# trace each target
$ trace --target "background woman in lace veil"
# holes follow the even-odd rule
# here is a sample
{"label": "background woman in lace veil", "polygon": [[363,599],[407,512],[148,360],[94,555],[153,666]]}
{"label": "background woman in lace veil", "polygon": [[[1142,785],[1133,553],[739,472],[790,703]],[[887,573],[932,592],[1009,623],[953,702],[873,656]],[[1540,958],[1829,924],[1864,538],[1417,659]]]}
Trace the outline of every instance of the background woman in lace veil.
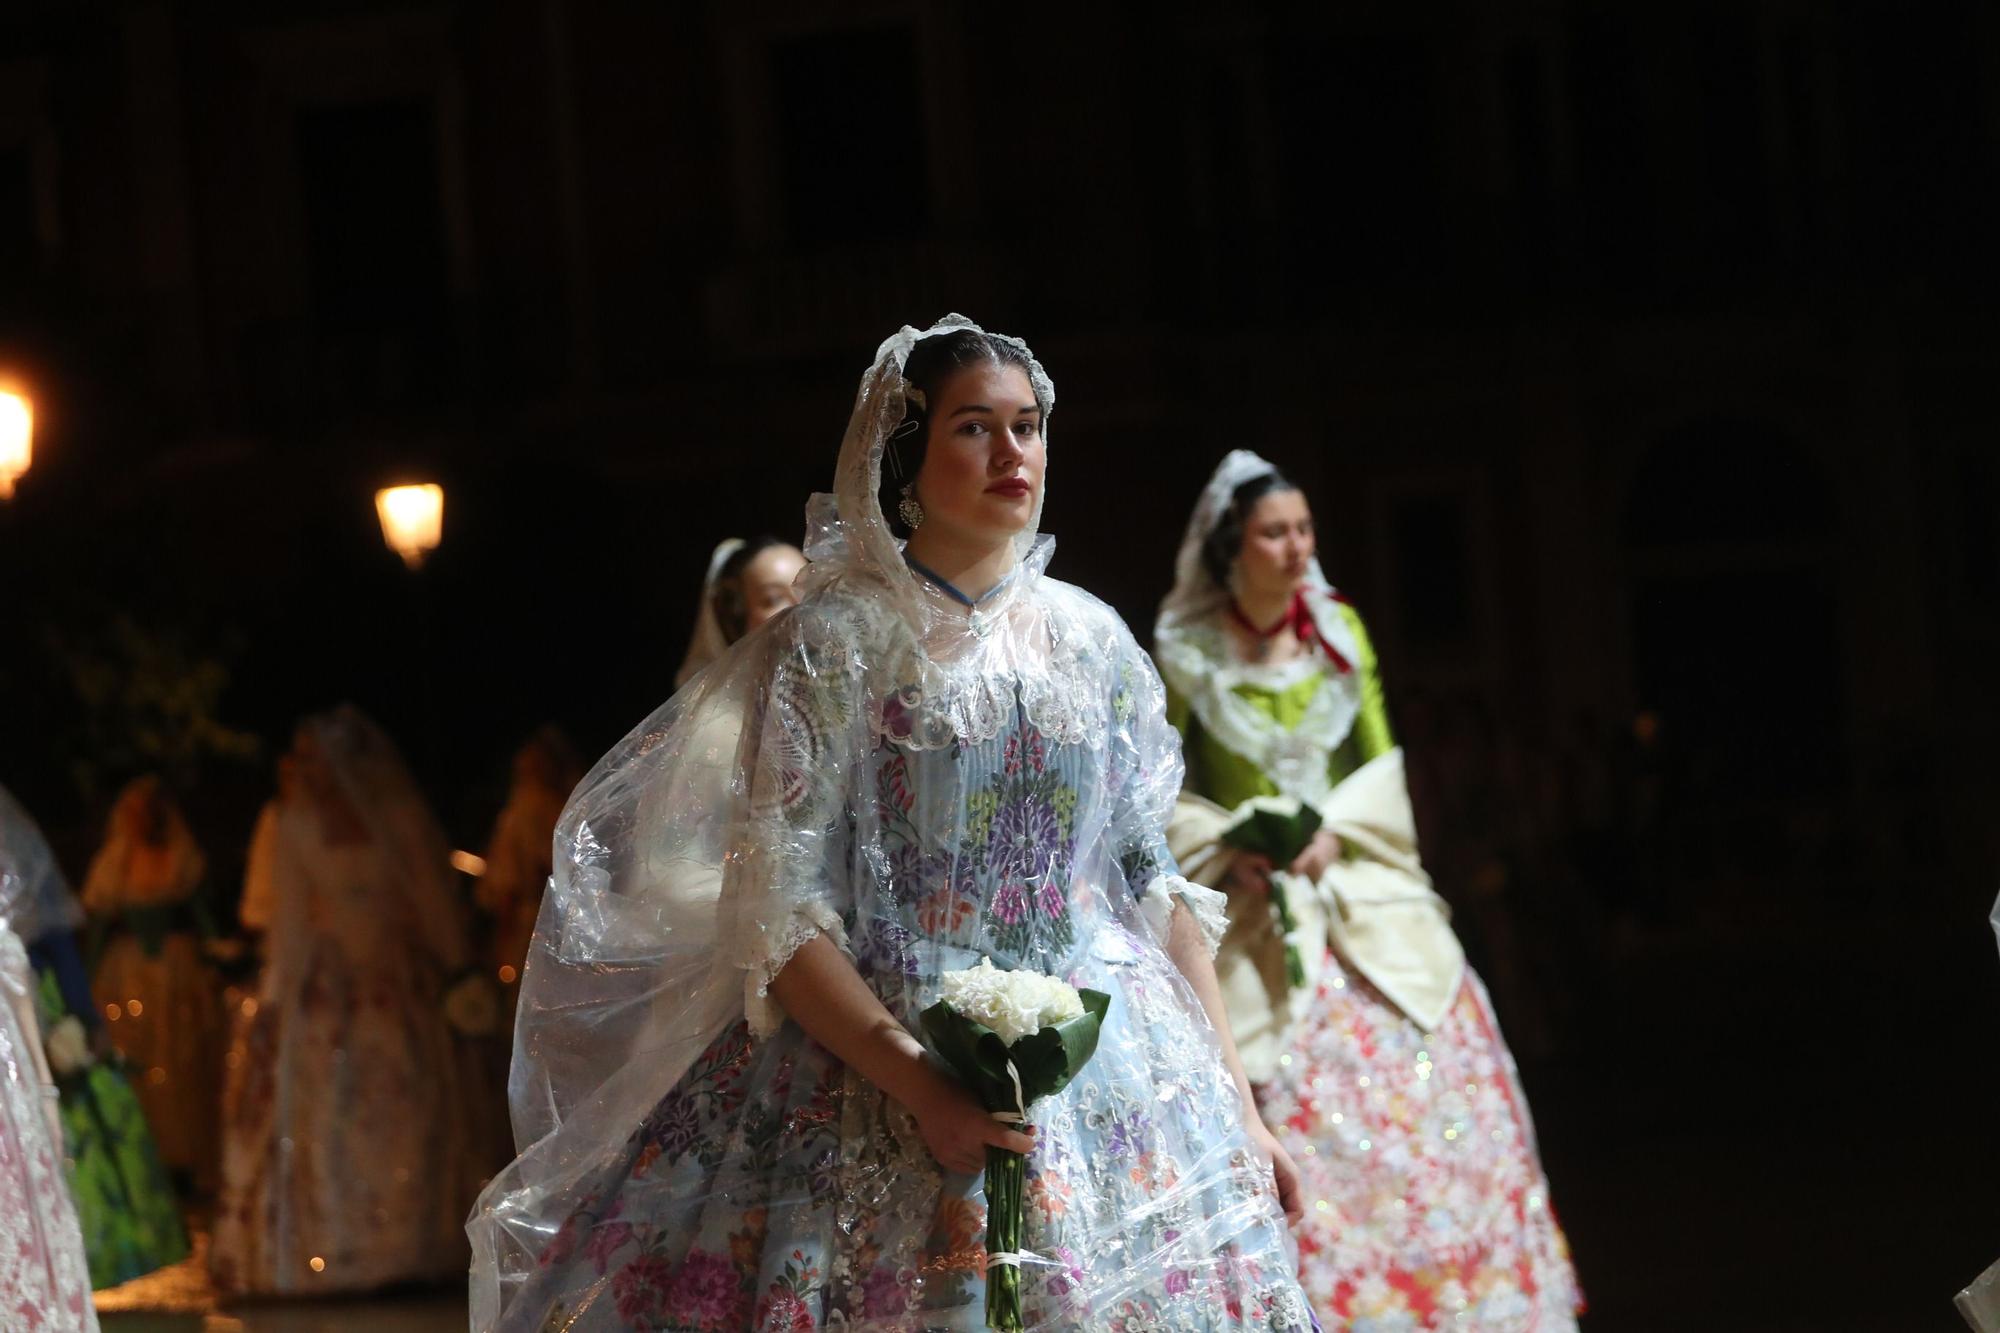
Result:
{"label": "background woman in lace veil", "polygon": [[[813,501],[803,603],[742,640],[593,768],[567,810],[522,993],[512,1091],[520,1158],[487,1190],[474,1217],[473,1327],[485,1330],[964,1325],[984,1303],[982,1160],[989,1144],[1028,1153],[1023,1280],[1030,1327],[1310,1328],[1284,1214],[1296,1205],[1293,1169],[1262,1126],[1234,1058],[1209,962],[1220,902],[1176,874],[1162,836],[1181,773],[1157,678],[1116,615],[1087,594],[1043,576],[1052,543],[1037,534],[1053,387],[1025,347],[954,318],[888,339],[861,385],[831,495]],[[943,972],[981,960],[1058,975],[1114,996],[1097,1053],[1068,1089],[1035,1104],[1021,1133],[999,1124],[928,1056],[912,1033]]]}
{"label": "background woman in lace veil", "polygon": [[[1318,563],[1312,512],[1303,493],[1266,460],[1240,449],[1223,460],[1197,504],[1154,635],[1172,717],[1185,736],[1188,792],[1176,815],[1171,841],[1191,876],[1229,889],[1231,925],[1217,964],[1263,1112],[1300,1165],[1311,1209],[1300,1232],[1303,1279],[1318,1308],[1345,1325],[1548,1333],[1574,1329],[1579,1298],[1514,1066],[1478,977],[1469,969],[1418,854],[1415,825],[1372,645],[1359,612],[1327,583]],[[1284,797],[1310,807],[1325,820],[1288,865],[1228,846],[1226,828],[1251,800]]]}
{"label": "background woman in lace veil", "polygon": [[253,851],[245,894],[246,922],[268,921],[264,972],[240,1012],[224,1096],[223,1165],[211,1263],[219,1288],[233,1294],[349,1291],[447,1275],[463,1263],[455,1224],[478,1181],[478,1103],[468,1096],[442,1002],[449,983],[473,962],[444,835],[385,733],[354,708],[307,719],[294,736],[284,797],[271,806]]}
{"label": "background woman in lace veil", "polygon": [[717,545],[710,559],[689,648],[674,680],[677,690],[746,634],[798,602],[797,579],[806,562],[800,549],[774,536],[762,535],[748,539],[730,538]]}

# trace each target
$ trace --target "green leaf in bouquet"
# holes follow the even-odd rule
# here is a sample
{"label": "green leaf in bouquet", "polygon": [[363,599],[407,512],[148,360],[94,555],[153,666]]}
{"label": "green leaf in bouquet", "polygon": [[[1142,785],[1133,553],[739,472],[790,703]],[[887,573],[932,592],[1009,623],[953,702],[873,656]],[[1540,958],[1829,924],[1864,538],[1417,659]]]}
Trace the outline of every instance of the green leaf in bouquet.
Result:
{"label": "green leaf in bouquet", "polygon": [[[1009,1109],[1015,1105],[1014,1083],[1007,1071],[1010,1052],[996,1033],[939,1001],[922,1012],[920,1022],[932,1048],[988,1109]],[[1079,995],[1085,1011],[1082,1016],[1022,1037],[1015,1043],[1011,1058],[1021,1079],[1023,1100],[1031,1101],[1061,1091],[1092,1056],[1111,997],[1102,992],[1080,988]]]}
{"label": "green leaf in bouquet", "polygon": [[1012,1083],[1006,1071],[1007,1051],[996,1032],[960,1014],[941,1000],[922,1012],[920,1022],[933,1050],[990,1110],[1013,1105]]}
{"label": "green leaf in bouquet", "polygon": [[1290,812],[1253,806],[1220,835],[1223,842],[1239,849],[1267,856],[1275,865],[1287,865],[1309,845],[1321,826],[1322,819],[1315,807],[1301,802]]}
{"label": "green leaf in bouquet", "polygon": [[[1012,1057],[1022,1082],[1024,1098],[1031,1101],[1057,1093],[1067,1085],[1094,1053],[1111,997],[1102,992],[1084,989],[1077,991],[1085,1009],[1084,1015],[1022,1037],[1013,1046]],[[1011,1099],[1011,1081],[1007,1089]]]}

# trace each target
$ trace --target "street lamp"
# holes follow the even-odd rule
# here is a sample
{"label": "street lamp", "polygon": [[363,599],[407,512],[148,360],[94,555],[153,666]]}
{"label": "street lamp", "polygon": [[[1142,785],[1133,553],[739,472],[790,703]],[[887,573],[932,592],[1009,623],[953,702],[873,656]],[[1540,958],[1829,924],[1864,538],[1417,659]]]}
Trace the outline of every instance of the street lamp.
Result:
{"label": "street lamp", "polygon": [[376,491],[375,503],[385,543],[413,570],[419,567],[427,554],[440,545],[444,494],[441,485],[428,483],[389,487]]}
{"label": "street lamp", "polygon": [[17,480],[28,471],[32,462],[33,404],[25,394],[9,389],[0,389],[0,499],[12,498]]}

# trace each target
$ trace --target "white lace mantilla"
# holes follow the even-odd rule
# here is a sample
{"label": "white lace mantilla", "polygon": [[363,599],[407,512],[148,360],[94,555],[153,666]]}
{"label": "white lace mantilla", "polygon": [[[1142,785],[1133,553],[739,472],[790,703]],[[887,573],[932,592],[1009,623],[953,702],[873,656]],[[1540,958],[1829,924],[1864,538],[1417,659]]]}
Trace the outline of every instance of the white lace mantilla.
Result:
{"label": "white lace mantilla", "polygon": [[[1232,651],[1218,615],[1159,632],[1155,655],[1168,687],[1185,699],[1202,726],[1225,748],[1257,767],[1287,796],[1319,806],[1332,791],[1328,758],[1350,733],[1362,701],[1358,670],[1340,671],[1321,654],[1311,653],[1277,665],[1241,662]],[[1288,729],[1236,691],[1240,685],[1282,692],[1315,675],[1324,677],[1297,726]],[[1359,646],[1344,618],[1336,614],[1315,616],[1321,632],[1346,661],[1358,664]]]}

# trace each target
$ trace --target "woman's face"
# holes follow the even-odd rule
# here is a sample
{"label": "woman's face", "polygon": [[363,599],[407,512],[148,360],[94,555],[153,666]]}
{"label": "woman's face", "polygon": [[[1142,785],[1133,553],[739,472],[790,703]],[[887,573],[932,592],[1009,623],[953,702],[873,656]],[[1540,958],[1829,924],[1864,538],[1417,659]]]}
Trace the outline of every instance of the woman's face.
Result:
{"label": "woman's face", "polygon": [[1274,598],[1288,594],[1302,584],[1316,549],[1312,515],[1303,493],[1296,489],[1269,493],[1257,501],[1246,518],[1244,539],[1237,570],[1243,593]]}
{"label": "woman's face", "polygon": [[999,542],[1022,532],[1034,518],[1041,497],[1045,466],[1041,413],[1028,377],[1020,368],[987,362],[962,368],[946,380],[930,401],[925,459],[913,484],[928,529],[935,524],[941,535],[970,544]]}
{"label": "woman's face", "polygon": [[291,756],[291,775],[297,791],[313,800],[325,800],[335,792],[334,775],[317,735],[312,730],[303,728],[295,736]]}
{"label": "woman's face", "polygon": [[745,632],[754,631],[784,610],[797,604],[798,597],[793,584],[806,562],[802,553],[792,545],[780,544],[760,550],[744,567],[740,577],[742,600],[745,616]]}

